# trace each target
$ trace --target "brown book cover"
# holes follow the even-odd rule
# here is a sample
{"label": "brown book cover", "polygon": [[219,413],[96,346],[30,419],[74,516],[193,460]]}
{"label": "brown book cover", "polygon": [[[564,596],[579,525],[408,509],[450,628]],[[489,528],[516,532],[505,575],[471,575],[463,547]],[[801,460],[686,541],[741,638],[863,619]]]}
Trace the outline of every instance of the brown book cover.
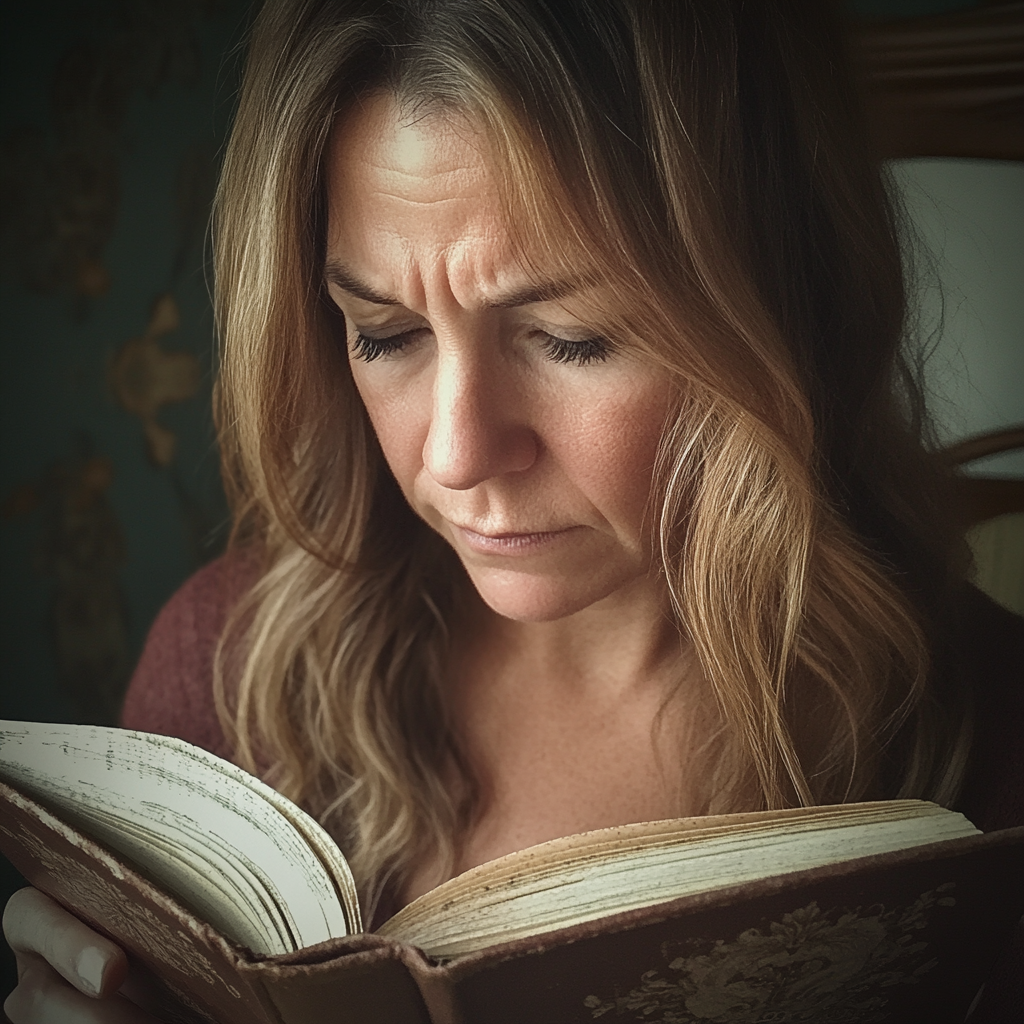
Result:
{"label": "brown book cover", "polygon": [[133,960],[162,979],[170,998],[162,1014],[168,1021],[293,1024],[503,1024],[637,1021],[667,1024],[750,1024],[765,1022],[936,1024],[961,1021],[1024,908],[1024,827],[959,839],[714,890],[526,939],[505,943],[442,964],[414,948],[369,934],[337,939],[286,955],[259,958],[225,939],[132,868],[15,789],[0,783],[0,847],[27,879],[125,948]]}

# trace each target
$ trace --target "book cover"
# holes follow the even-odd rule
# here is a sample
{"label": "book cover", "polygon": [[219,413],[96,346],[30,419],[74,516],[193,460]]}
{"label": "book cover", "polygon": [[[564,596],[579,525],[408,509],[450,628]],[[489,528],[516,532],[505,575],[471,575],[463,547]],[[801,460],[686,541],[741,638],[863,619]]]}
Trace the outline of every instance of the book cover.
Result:
{"label": "book cover", "polygon": [[504,943],[441,963],[413,947],[363,933],[283,955],[260,958],[225,939],[134,869],[14,788],[0,784],[0,847],[30,881],[125,948],[133,961],[161,978],[169,998],[162,1014],[168,1021],[288,1024],[319,1024],[326,1020],[364,1024],[497,1024],[639,1021],[671,1024],[781,1022],[960,1022],[1024,908],[1024,828],[938,843],[693,895],[527,939]]}

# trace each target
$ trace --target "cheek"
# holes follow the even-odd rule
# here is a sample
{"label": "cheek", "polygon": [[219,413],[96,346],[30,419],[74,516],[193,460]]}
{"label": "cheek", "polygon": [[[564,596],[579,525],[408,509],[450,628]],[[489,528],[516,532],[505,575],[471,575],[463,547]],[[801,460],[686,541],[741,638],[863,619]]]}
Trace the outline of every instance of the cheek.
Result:
{"label": "cheek", "polygon": [[420,414],[415,399],[400,388],[389,388],[369,379],[371,375],[364,372],[362,365],[352,364],[353,378],[385,458],[400,487],[407,496],[421,467],[423,447],[430,421]]}
{"label": "cheek", "polygon": [[638,529],[650,492],[653,470],[668,407],[667,395],[659,388],[632,395],[628,399],[604,403],[578,422],[572,451],[566,451],[565,464],[573,466],[572,476],[579,487],[604,514],[632,532]]}

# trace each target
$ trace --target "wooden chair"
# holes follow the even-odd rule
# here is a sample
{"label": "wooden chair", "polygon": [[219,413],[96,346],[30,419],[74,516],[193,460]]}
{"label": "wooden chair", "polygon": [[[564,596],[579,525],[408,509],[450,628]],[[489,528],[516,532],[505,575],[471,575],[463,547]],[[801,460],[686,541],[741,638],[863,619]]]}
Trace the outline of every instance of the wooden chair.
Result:
{"label": "wooden chair", "polygon": [[[860,75],[867,125],[876,153],[880,158],[943,157],[1024,160],[1024,3],[1019,0],[990,1],[948,14],[912,18],[862,21],[853,25],[852,54]],[[1024,479],[981,477],[960,473],[967,538],[974,550],[978,585],[1000,603],[1024,616]],[[958,468],[992,454],[1024,448],[1024,423],[967,439],[945,450],[947,456]]]}
{"label": "wooden chair", "polygon": [[[967,517],[966,528],[1008,513],[1024,513],[1024,478],[984,477],[961,474],[959,479]],[[944,454],[954,465],[961,467],[979,459],[1008,451],[1024,449],[1024,425],[969,438],[946,449]]]}
{"label": "wooden chair", "polygon": [[884,157],[965,157],[1024,160],[1024,2],[992,2],[942,15],[854,23],[852,35],[852,55],[860,74],[868,128],[879,156]]}
{"label": "wooden chair", "polygon": [[[974,554],[975,566],[975,583],[994,600],[1015,613],[1024,616],[1024,478],[972,476],[961,472],[958,477],[966,518],[966,536]],[[963,467],[976,460],[1007,451],[1024,449],[1024,425],[967,439],[946,449],[944,454],[956,467]]]}

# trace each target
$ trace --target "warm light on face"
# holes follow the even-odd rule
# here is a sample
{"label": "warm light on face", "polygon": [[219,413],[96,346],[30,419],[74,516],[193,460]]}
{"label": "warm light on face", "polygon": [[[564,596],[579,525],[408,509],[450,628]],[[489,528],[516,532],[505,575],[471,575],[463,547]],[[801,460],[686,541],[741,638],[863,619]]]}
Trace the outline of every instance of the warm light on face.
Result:
{"label": "warm light on face", "polygon": [[545,621],[572,614],[647,578],[650,560],[644,520],[656,448],[672,395],[663,375],[589,327],[610,304],[606,287],[556,274],[542,281],[527,275],[513,256],[489,159],[469,123],[435,115],[407,120],[390,96],[378,95],[350,112],[335,128],[328,157],[329,223],[325,274],[330,295],[346,316],[351,371],[390,468],[413,510],[452,544],[485,602],[499,614],[525,621]]}

